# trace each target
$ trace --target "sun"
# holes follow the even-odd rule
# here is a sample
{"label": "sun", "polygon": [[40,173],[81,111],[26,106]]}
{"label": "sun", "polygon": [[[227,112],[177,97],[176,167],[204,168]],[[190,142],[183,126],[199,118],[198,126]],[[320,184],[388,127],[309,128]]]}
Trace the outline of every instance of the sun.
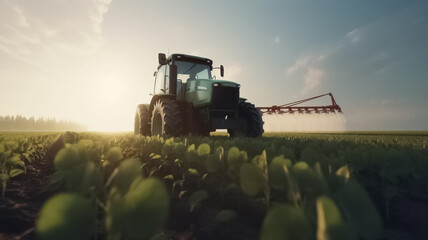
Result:
{"label": "sun", "polygon": [[107,104],[115,104],[119,103],[121,98],[123,98],[124,92],[124,83],[120,81],[120,78],[116,76],[112,75],[107,75],[102,77],[101,77],[94,81],[94,85],[93,87],[95,96],[98,101],[99,102]]}
{"label": "sun", "polygon": [[89,98],[87,102],[87,107],[91,110],[87,117],[88,130],[93,131],[108,131],[112,132],[117,131],[132,131],[133,117],[129,112],[129,108],[134,106],[129,101],[127,96],[129,91],[127,81],[115,74],[105,74],[93,80]]}

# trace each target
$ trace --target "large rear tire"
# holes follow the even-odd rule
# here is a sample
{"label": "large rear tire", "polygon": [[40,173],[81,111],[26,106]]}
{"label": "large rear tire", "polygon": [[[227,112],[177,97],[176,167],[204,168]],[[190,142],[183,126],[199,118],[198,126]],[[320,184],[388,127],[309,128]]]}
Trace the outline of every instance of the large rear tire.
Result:
{"label": "large rear tire", "polygon": [[155,104],[152,112],[151,125],[151,132],[152,136],[161,136],[165,135],[172,136],[179,136],[185,133],[185,117],[183,106],[174,100],[168,99],[159,99]]}
{"label": "large rear tire", "polygon": [[228,132],[231,137],[260,137],[264,133],[263,126],[264,123],[261,116],[260,112],[255,108],[254,104],[247,102],[240,102],[238,105],[238,114],[239,118],[246,124],[243,124],[242,128],[238,129],[229,129]]}
{"label": "large rear tire", "polygon": [[137,106],[137,107],[134,124],[134,133],[137,134],[141,134],[145,136],[149,136],[150,135],[150,131],[149,112],[149,105],[147,104],[141,104]]}

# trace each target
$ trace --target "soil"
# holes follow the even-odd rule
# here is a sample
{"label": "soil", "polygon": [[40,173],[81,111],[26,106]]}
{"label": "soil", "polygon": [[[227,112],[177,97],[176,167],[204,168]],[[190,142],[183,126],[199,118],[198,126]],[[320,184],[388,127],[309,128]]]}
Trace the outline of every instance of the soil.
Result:
{"label": "soil", "polygon": [[7,186],[5,195],[3,199],[0,198],[0,240],[7,239],[36,239],[34,228],[36,219],[39,211],[43,203],[51,196],[55,193],[55,189],[47,189],[48,183],[50,177],[55,171],[53,162],[55,156],[60,149],[64,147],[63,139],[59,138],[50,148],[42,159],[33,159],[32,163],[27,165],[27,170],[26,174],[22,174],[12,179]]}

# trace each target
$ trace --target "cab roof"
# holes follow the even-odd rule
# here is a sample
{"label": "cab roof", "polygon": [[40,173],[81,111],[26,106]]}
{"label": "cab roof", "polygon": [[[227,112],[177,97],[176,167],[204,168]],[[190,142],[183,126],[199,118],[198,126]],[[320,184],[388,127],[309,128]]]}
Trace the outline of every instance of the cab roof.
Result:
{"label": "cab roof", "polygon": [[187,55],[186,54],[174,53],[175,54],[171,54],[167,59],[169,62],[170,60],[177,61],[185,61],[198,63],[205,64],[211,66],[212,66],[213,62],[211,59],[201,57],[197,56]]}

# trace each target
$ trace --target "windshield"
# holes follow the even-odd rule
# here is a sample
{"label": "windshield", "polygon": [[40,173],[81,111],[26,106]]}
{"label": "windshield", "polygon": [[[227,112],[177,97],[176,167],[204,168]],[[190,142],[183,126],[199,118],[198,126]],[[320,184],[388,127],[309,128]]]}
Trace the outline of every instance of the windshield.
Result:
{"label": "windshield", "polygon": [[178,61],[174,61],[177,66],[177,78],[178,80],[182,80],[183,83],[189,81],[187,80],[202,79],[211,79],[211,73],[210,66],[208,65],[190,62]]}

